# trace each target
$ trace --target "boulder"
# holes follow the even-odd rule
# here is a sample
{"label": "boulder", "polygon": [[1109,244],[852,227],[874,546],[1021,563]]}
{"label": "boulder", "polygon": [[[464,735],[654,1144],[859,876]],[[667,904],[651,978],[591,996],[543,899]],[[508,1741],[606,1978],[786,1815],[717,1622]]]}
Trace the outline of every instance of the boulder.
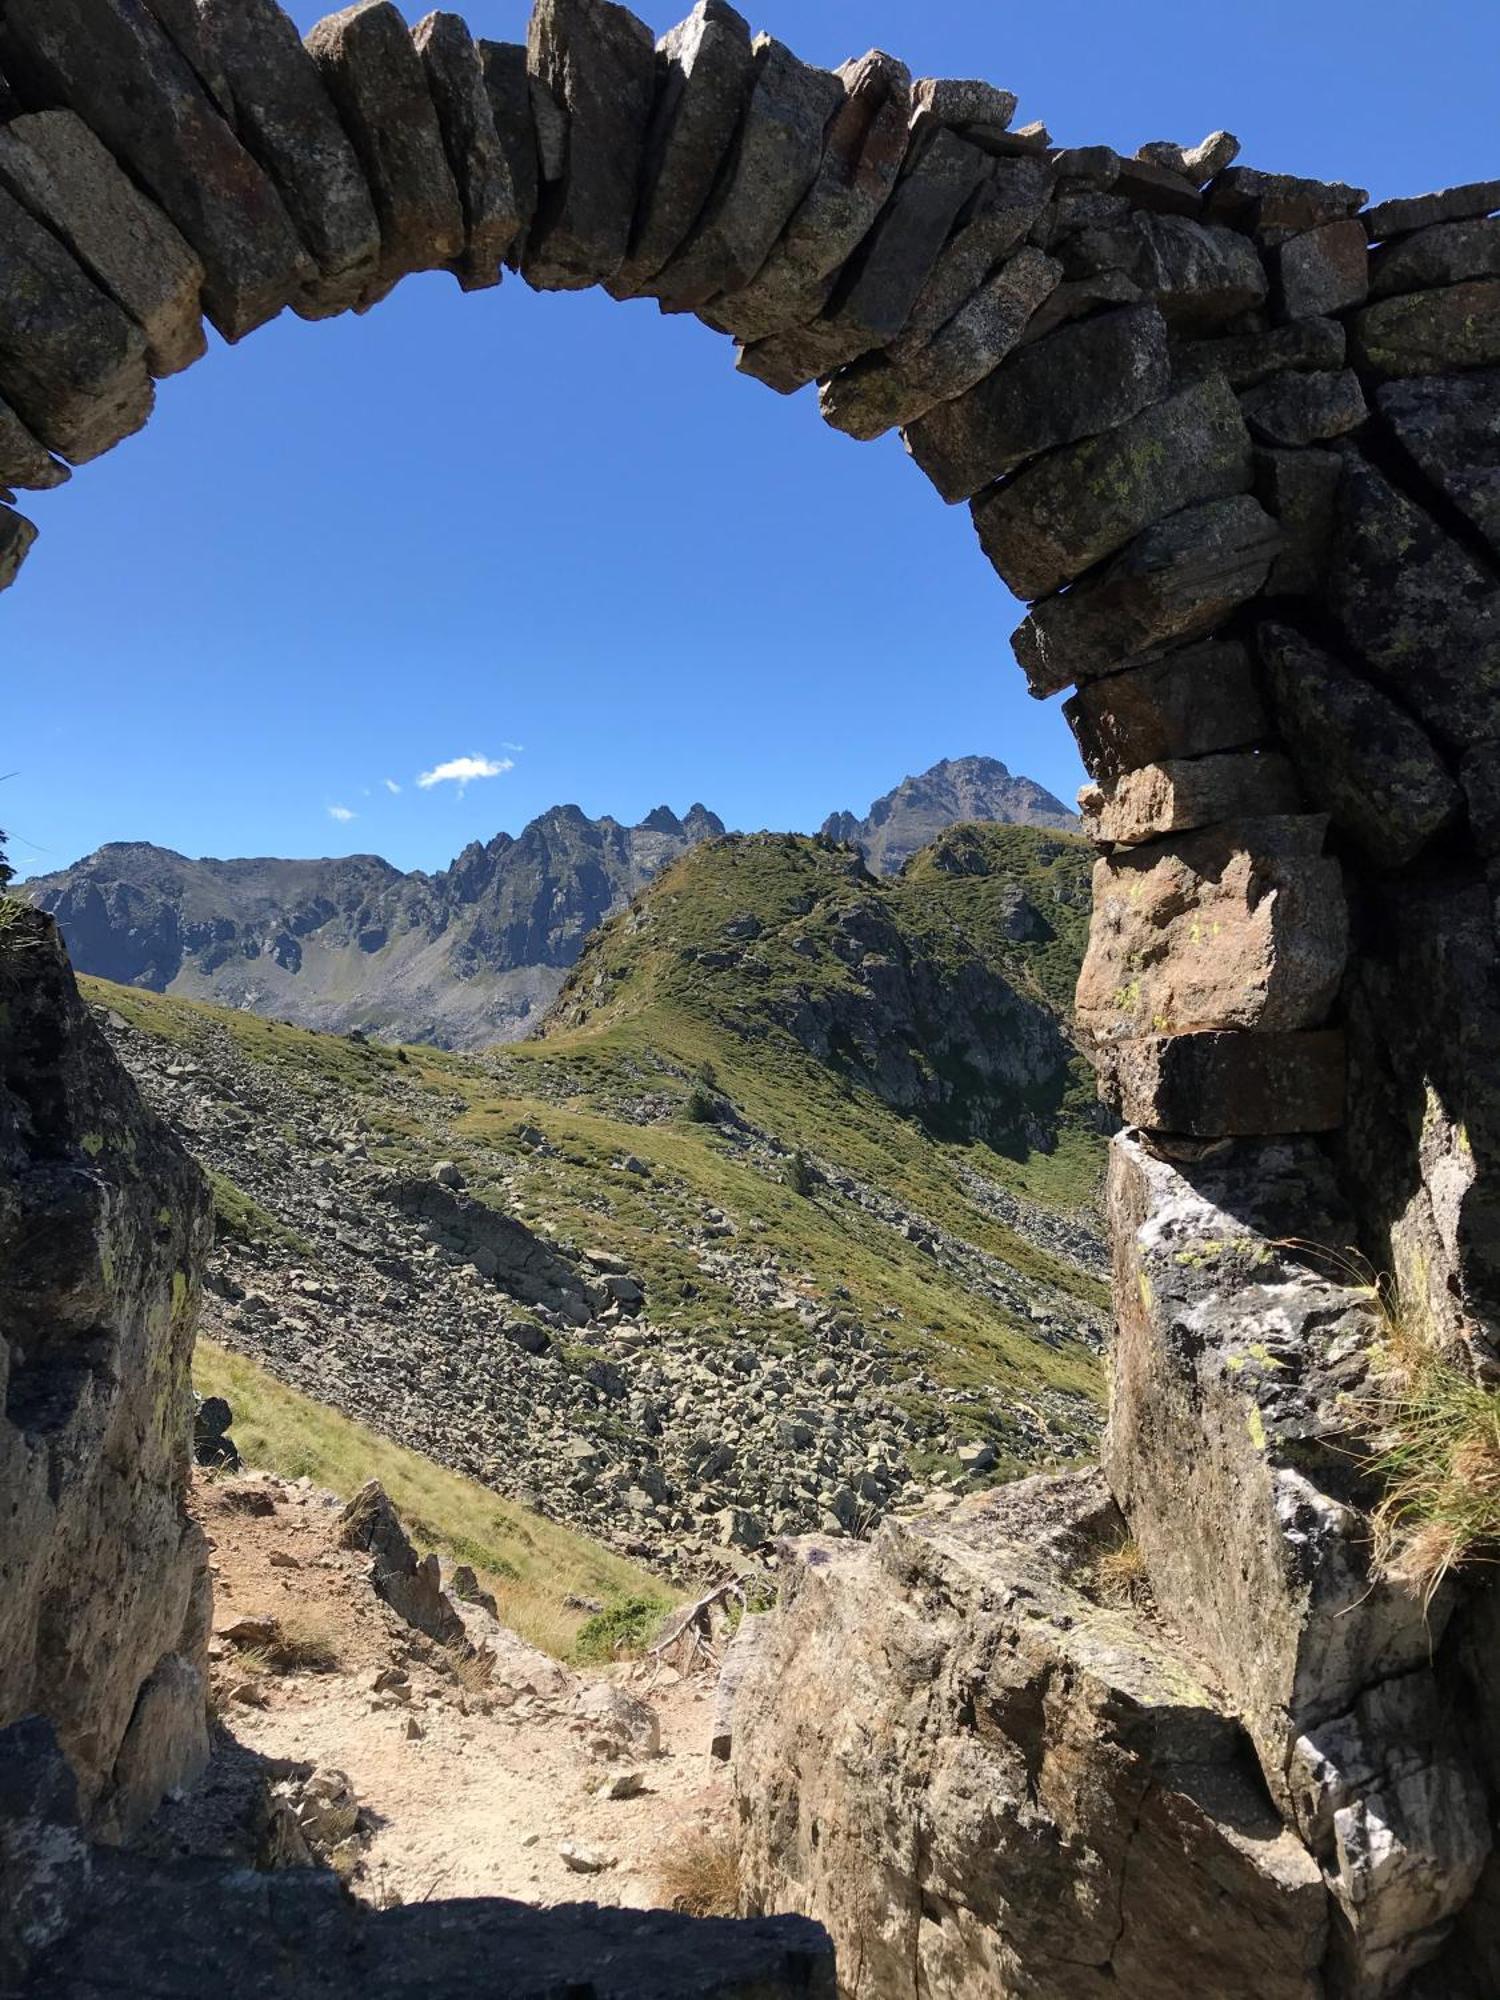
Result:
{"label": "boulder", "polygon": [[732,1767],[742,1832],[741,1883],[750,1907],[801,1910],[825,1923],[861,1991],[901,2000],[927,1995],[1030,1994],[1053,2000],[1188,2000],[1315,2000],[1326,1936],[1326,1903],[1316,1867],[1279,1821],[1249,1767],[1237,1724],[1160,1626],[1088,1595],[1090,1566],[1124,1531],[1098,1476],[1078,1474],[1008,1485],[935,1521],[887,1522],[872,1545],[798,1543],[780,1609],[738,1695]]}
{"label": "boulder", "polygon": [[372,299],[411,272],[446,267],[463,252],[465,241],[464,214],[421,59],[398,9],[388,0],[361,0],[316,24],[305,42],[360,161],[380,224],[381,244],[378,275],[365,299]]}
{"label": "boulder", "polygon": [[1500,278],[1487,278],[1379,300],[1355,314],[1350,325],[1354,359],[1368,372],[1383,378],[1438,374],[1459,370],[1500,365]]}
{"label": "boulder", "polygon": [[627,9],[608,0],[536,0],[528,28],[528,68],[534,84],[560,108],[567,127],[562,172],[546,173],[537,212],[527,239],[522,269],[529,283],[541,289],[574,290],[608,282],[625,262],[635,210],[656,81],[655,41],[650,29]]}
{"label": "boulder", "polygon": [[1093,919],[1075,1004],[1079,1029],[1096,1048],[1147,1035],[1180,1035],[1223,1029],[1294,1030],[1321,1025],[1338,990],[1347,948],[1347,919],[1338,862],[1322,853],[1326,822],[1321,816],[1284,816],[1227,823],[1102,857],[1095,865]]}
{"label": "boulder", "polygon": [[1347,368],[1336,373],[1302,372],[1279,375],[1240,396],[1240,405],[1253,436],[1268,445],[1297,449],[1350,432],[1365,422],[1369,414],[1357,374]]}
{"label": "boulder", "polygon": [[1145,531],[1095,579],[1035,605],[1011,643],[1033,693],[1041,698],[1075,682],[1110,673],[1176,643],[1204,636],[1262,588],[1284,541],[1279,527],[1255,500],[1242,496],[1188,509]]}
{"label": "boulder", "polygon": [[657,43],[655,101],[643,151],[639,202],[626,260],[607,287],[616,298],[651,295],[650,282],[682,245],[704,209],[731,148],[756,73],[750,31],[743,17],[723,0],[699,0],[692,13]]}
{"label": "boulder", "polygon": [[1407,236],[1377,252],[1371,268],[1371,293],[1376,299],[1479,279],[1500,277],[1500,217],[1490,219],[1449,222]]}
{"label": "boulder", "polygon": [[1447,377],[1426,377],[1384,384],[1375,394],[1379,413],[1426,478],[1445,495],[1496,553],[1500,555],[1500,369]]}
{"label": "boulder", "polygon": [[1203,335],[1227,326],[1263,305],[1269,292],[1266,271],[1254,246],[1235,230],[1181,215],[1134,212],[1122,226],[1083,229],[1058,248],[1068,279],[1077,280],[1108,270],[1127,276],[1160,309],[1170,326],[1184,336]]}
{"label": "boulder", "polygon": [[1269,734],[1269,721],[1247,648],[1240,642],[1216,641],[1189,647],[1151,664],[1087,684],[1063,706],[1086,766],[1095,778],[1109,782],[1129,771],[1170,758],[1191,758],[1252,745]]}
{"label": "boulder", "polygon": [[1420,726],[1381,692],[1289,626],[1261,625],[1256,640],[1282,734],[1309,797],[1382,868],[1404,868],[1453,819],[1461,806],[1460,790]]}
{"label": "boulder", "polygon": [[1337,314],[1363,303],[1370,289],[1370,260],[1365,225],[1358,219],[1331,222],[1282,242],[1270,255],[1279,317],[1293,322],[1315,316]]}
{"label": "boulder", "polygon": [[163,210],[203,262],[205,307],[225,339],[237,340],[281,311],[314,276],[313,268],[275,186],[234,134],[196,75],[149,10],[128,0],[9,0],[0,27],[0,58],[10,73],[28,80],[30,101],[72,109]]}
{"label": "boulder", "polygon": [[694,311],[725,293],[733,293],[755,277],[819,172],[828,125],[845,99],[844,86],[836,76],[804,64],[775,38],[761,34],[753,43],[754,82],[730,153],[707,205],[683,243],[655,278],[649,292],[669,311]]}
{"label": "boulder", "polygon": [[1327,183],[1307,178],[1233,166],[1218,177],[1209,193],[1209,212],[1250,234],[1262,237],[1281,232],[1301,232],[1354,215],[1368,200],[1367,191],[1341,183]]}
{"label": "boulder", "polygon": [[380,228],[361,166],[302,39],[276,0],[194,0],[189,8],[223,93],[222,103],[240,141],[273,183],[317,270],[292,303],[304,317],[319,318],[355,305],[375,278],[380,252]]}
{"label": "boulder", "polygon": [[1022,349],[966,394],[936,407],[904,431],[906,448],[947,502],[966,499],[1027,460],[1123,424],[1166,394],[1169,381],[1166,326],[1156,308],[1147,305],[1106,313],[1063,328]]}
{"label": "boulder", "polygon": [[1151,406],[1119,428],[1056,451],[973,503],[972,511],[982,548],[1009,589],[1022,598],[1041,598],[1124,546],[1153,523],[1180,510],[1245,492],[1251,483],[1251,443],[1235,398],[1222,379],[1212,379]]}
{"label": "boulder", "polygon": [[142,194],[85,124],[72,111],[58,110],[16,118],[0,129],[0,182],[65,244],[95,283],[112,297],[145,336],[150,372],[159,377],[179,371],[201,357],[207,347],[201,323],[202,264],[159,208]]}

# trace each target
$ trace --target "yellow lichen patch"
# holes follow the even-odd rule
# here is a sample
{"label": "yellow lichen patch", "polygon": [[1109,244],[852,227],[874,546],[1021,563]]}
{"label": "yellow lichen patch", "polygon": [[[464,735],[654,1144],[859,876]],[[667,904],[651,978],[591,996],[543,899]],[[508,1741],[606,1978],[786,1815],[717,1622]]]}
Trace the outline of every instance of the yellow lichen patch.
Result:
{"label": "yellow lichen patch", "polygon": [[1263,1453],[1267,1445],[1267,1436],[1263,1416],[1258,1406],[1252,1405],[1247,1416],[1247,1431],[1256,1450]]}

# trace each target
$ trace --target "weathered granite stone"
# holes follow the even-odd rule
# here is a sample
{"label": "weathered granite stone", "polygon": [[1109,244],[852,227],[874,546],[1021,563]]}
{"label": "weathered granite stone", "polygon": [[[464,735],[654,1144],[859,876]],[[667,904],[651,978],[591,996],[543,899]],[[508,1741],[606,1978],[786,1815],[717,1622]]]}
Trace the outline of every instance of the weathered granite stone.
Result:
{"label": "weathered granite stone", "polygon": [[756,275],[818,174],[828,125],[844,101],[844,86],[836,76],[804,64],[774,37],[760,35],[754,41],[754,83],[727,162],[707,206],[679,250],[657,275],[649,291],[667,311],[694,311],[720,296],[740,289]]}
{"label": "weathered granite stone", "polygon": [[205,271],[204,300],[211,319],[226,339],[236,340],[277,314],[312,279],[312,266],[273,183],[237,139],[157,21],[133,0],[8,0],[0,26],[0,60],[30,80],[38,103],[71,107],[161,207],[198,254]]}
{"label": "weathered granite stone", "polygon": [[1124,228],[1086,229],[1071,237],[1060,252],[1067,278],[1080,279],[1106,269],[1123,273],[1156,303],[1172,327],[1184,335],[1203,335],[1219,329],[1263,304],[1269,291],[1266,271],[1252,244],[1234,229],[1181,217],[1136,213]]}
{"label": "weathered granite stone", "polygon": [[986,280],[996,275],[1002,259],[1021,251],[1024,238],[1044,206],[1052,182],[1050,170],[1041,162],[1020,158],[994,161],[971,201],[967,204],[913,306],[903,330],[887,350],[899,362],[915,354],[967,304]]}
{"label": "weathered granite stone", "polygon": [[442,1589],[440,1560],[434,1553],[419,1561],[394,1507],[378,1482],[370,1479],[358,1492],[340,1515],[339,1538],[343,1546],[368,1553],[372,1557],[371,1582],[375,1590],[405,1621],[442,1645],[461,1644],[465,1638],[464,1621]]}
{"label": "weathered granite stone", "polygon": [[1153,663],[1085,685],[1063,707],[1085,764],[1094,777],[1107,783],[1147,764],[1240,748],[1257,743],[1270,733],[1270,722],[1245,645],[1226,641],[1191,646]]}
{"label": "weathered granite stone", "polygon": [[275,0],[185,0],[223,110],[241,142],[275,184],[297,233],[317,268],[292,304],[305,317],[320,318],[354,306],[374,277],[379,255],[379,225],[357,158],[295,26]]}
{"label": "weathered granite stone", "polygon": [[506,154],[499,137],[478,50],[464,22],[454,13],[439,12],[427,15],[412,33],[443,134],[449,163],[462,200],[467,239],[465,251],[454,268],[464,290],[489,288],[501,282],[501,265],[520,233],[521,220]]}
{"label": "weathered granite stone", "polygon": [[921,138],[936,126],[945,126],[969,137],[993,137],[1007,133],[1018,102],[1014,94],[981,79],[920,78],[913,90],[912,125],[914,138]]}
{"label": "weathered granite stone", "polygon": [[896,426],[911,424],[938,403],[960,396],[990,374],[1014,347],[1034,311],[1059,280],[1061,267],[1039,251],[1027,248],[1009,261],[924,345],[896,360],[893,353],[871,355],[825,384],[819,399],[824,420],[853,437],[869,440]]}
{"label": "weathered granite stone", "polygon": [[1383,377],[1412,376],[1500,365],[1500,279],[1485,279],[1384,299],[1359,311],[1350,322],[1353,358],[1368,371]]}
{"label": "weathered granite stone", "polygon": [[540,195],[540,174],[537,136],[525,46],[480,39],[476,44],[498,138],[507,161],[520,227],[506,262],[512,268],[518,267],[520,247],[534,217]]}
{"label": "weathered granite stone", "polygon": [[1312,450],[1260,450],[1255,455],[1255,493],[1276,520],[1283,534],[1283,546],[1271,569],[1268,586],[1277,595],[1309,595],[1321,591],[1337,521],[1337,502],[1345,460],[1336,452]]}
{"label": "weathered granite stone", "polygon": [[150,372],[159,376],[175,373],[199,358],[207,347],[201,321],[202,265],[157,206],[146,199],[79,118],[66,110],[21,116],[0,129],[0,183],[66,244],[94,282],[111,295],[145,335]]}
{"label": "weathered granite stone", "polygon": [[524,252],[523,271],[529,284],[544,289],[581,289],[611,280],[623,265],[634,219],[656,82],[655,40],[650,30],[633,13],[609,0],[536,0],[528,28],[529,73],[565,112],[567,123],[566,169],[561,177],[548,176]]}
{"label": "weathered granite stone", "polygon": [[[1106,1465],[1169,1620],[1187,1617],[1254,1737],[1270,1789],[1321,1862],[1341,1916],[1335,1954],[1340,1993],[1388,1996],[1441,1943],[1441,1926],[1466,1900],[1491,1845],[1482,1795],[1449,1728],[1439,1725],[1431,1659],[1447,1606],[1424,1607],[1419,1590],[1373,1571],[1360,1501],[1358,1421],[1382,1327],[1368,1290],[1343,1276],[1352,1226],[1319,1149],[1308,1143],[1238,1145],[1196,1162],[1168,1162],[1128,1133],[1112,1145],[1109,1200],[1116,1255],[1117,1347]],[[1184,1509],[1205,1531],[1182,1535]]]}
{"label": "weathered granite stone", "polygon": [[70,475],[68,467],[48,453],[11,409],[0,402],[0,487],[39,490],[52,489],[66,482]]}
{"label": "weathered granite stone", "polygon": [[209,1760],[205,1678],[199,1667],[175,1653],[163,1657],[143,1686],[115,1762],[110,1795],[100,1830],[110,1839],[131,1840],[143,1829],[165,1794],[186,1790],[201,1776]]}
{"label": "weathered granite stone", "polygon": [[1114,185],[1115,191],[1123,195],[1138,210],[1152,214],[1199,218],[1206,204],[1197,184],[1181,172],[1147,160],[1122,160]]}
{"label": "weathered granite stone", "polygon": [[1460,791],[1419,725],[1380,692],[1289,626],[1261,625],[1256,640],[1281,731],[1310,798],[1382,868],[1404,867],[1454,818],[1461,805]]}
{"label": "weathered granite stone", "polygon": [[8,1386],[0,1440],[0,1726],[37,1712],[52,1720],[79,1782],[91,1824],[119,1806],[133,1822],[178,1768],[177,1750],[144,1718],[125,1767],[116,1769],[148,1684],[170,1655],[196,1666],[205,1643],[205,1546],[184,1512],[191,1405],[189,1371],[200,1273],[211,1236],[206,1187],[176,1141],[147,1111],[83,1005],[50,919],[29,911],[15,922],[0,972],[0,1361]]}
{"label": "weathered granite stone", "polygon": [[1340,183],[1330,183],[1236,166],[1219,175],[1208,195],[1210,212],[1242,230],[1261,236],[1309,231],[1325,223],[1347,218],[1363,207],[1369,198],[1366,191]]}
{"label": "weathered granite stone", "polygon": [[464,217],[423,66],[398,10],[387,0],[361,0],[315,25],[306,38],[307,46],[354,145],[370,187],[381,228],[381,252],[377,288],[386,288],[410,272],[447,267],[464,249]]}
{"label": "weathered granite stone", "polygon": [[1357,374],[1347,369],[1335,373],[1293,372],[1274,377],[1240,396],[1240,405],[1252,433],[1259,441],[1275,446],[1296,448],[1349,433],[1364,423],[1369,414]]}
{"label": "weathered granite stone", "polygon": [[[1094,316],[1105,308],[1135,304],[1150,304],[1139,286],[1121,272],[1106,271],[1095,276],[1079,280],[1063,280],[1039,310],[1025,336],[1023,345],[1042,341],[1062,326]],[[1039,247],[1045,247],[1045,231],[1035,231]]]}
{"label": "weathered granite stone", "polygon": [[993,480],[1039,454],[1120,425],[1165,395],[1168,385],[1167,333],[1164,321],[1153,306],[1111,312],[1063,329],[1020,351],[967,394],[937,407],[905,431],[906,448],[948,503],[970,498]]}
{"label": "weathered granite stone", "polygon": [[1363,218],[1372,241],[1383,242],[1419,230],[1446,223],[1488,216],[1500,209],[1500,180],[1465,184],[1436,193],[1387,201],[1368,210]]}
{"label": "weathered granite stone", "polygon": [[1151,1036],[1109,1047],[1100,1086],[1124,1121],[1157,1132],[1209,1138],[1336,1131],[1344,1118],[1346,1092],[1344,1037],[1339,1030],[1333,1029],[1294,1033],[1213,1033]]}
{"label": "weathered granite stone", "polygon": [[1199,187],[1225,171],[1238,156],[1240,145],[1238,137],[1221,128],[1210,134],[1195,147],[1185,148],[1171,141],[1152,141],[1137,149],[1137,158],[1169,168]]}
{"label": "weathered granite stone", "polygon": [[221,67],[216,58],[207,27],[195,0],[144,0],[144,4],[160,23],[190,66],[220,114],[233,123],[231,94]]}
{"label": "weathered granite stone", "polygon": [[[1076,1000],[1078,1026],[1093,1049],[1153,1034],[1176,1035],[1228,1029],[1284,1032],[1322,1025],[1337,991],[1347,951],[1347,920],[1338,862],[1321,852],[1327,823],[1323,816],[1283,816],[1229,822],[1101,857],[1095,866],[1093,918]],[[1283,790],[1292,790],[1289,772],[1282,771]]]}
{"label": "weathered granite stone", "polygon": [[1430,731],[1440,746],[1460,750],[1495,737],[1500,708],[1500,584],[1423,510],[1367,463],[1349,462],[1339,489],[1339,519],[1326,586],[1329,606],[1355,652]]}
{"label": "weathered granite stone", "polygon": [[[1052,198],[1031,226],[1031,240],[1036,247],[1050,250],[1087,229],[1113,229],[1128,225],[1133,208],[1127,196],[1082,190],[1069,183],[1058,183]],[[1099,275],[1090,271],[1090,278]]]}
{"label": "weathered granite stone", "polygon": [[988,157],[971,144],[940,127],[904,176],[834,289],[822,314],[805,327],[790,329],[745,347],[737,359],[740,370],[788,394],[899,335],[935,265],[954,221],[987,174]]}
{"label": "weathered granite stone", "polygon": [[1186,510],[1143,533],[1095,579],[1036,604],[1011,641],[1032,693],[1042,698],[1080,680],[1109,673],[1153,655],[1169,645],[1204,636],[1262,588],[1283,541],[1279,527],[1255,500],[1242,496]]}
{"label": "weathered granite stone", "polygon": [[1036,1995],[1038,2000],[1187,2000],[1314,2000],[1325,1937],[1325,1898],[1305,1852],[1283,1831],[1249,1770],[1238,1727],[1203,1684],[1190,1657],[1151,1621],[1088,1596],[1088,1566],[1124,1534],[1105,1486],[1094,1474],[1011,1483],[939,1520],[886,1523],[873,1545],[797,1544],[783,1601],[737,1699],[732,1773],[743,1832],[741,1878],[753,1907],[794,1908],[818,1915],[860,1991],[900,2000],[926,1995]]}
{"label": "weathered granite stone", "polygon": [[1275,280],[1274,293],[1279,317],[1289,321],[1336,314],[1364,302],[1370,288],[1370,259],[1364,224],[1359,219],[1332,222],[1288,239],[1271,252],[1270,261]]}
{"label": "weathered granite stone", "polygon": [[715,329],[747,342],[814,319],[825,305],[844,266],[861,244],[894,190],[909,145],[910,79],[905,67],[877,50],[836,72],[846,94],[828,127],[822,160],[814,182],[757,275],[747,285],[704,308],[701,315]]}
{"label": "weathered granite stone", "polygon": [[1336,370],[1344,366],[1347,345],[1345,331],[1339,320],[1315,318],[1283,325],[1258,333],[1230,335],[1218,339],[1175,343],[1172,350],[1173,385],[1185,387],[1218,372],[1237,390],[1249,389],[1287,370]]}
{"label": "weathered granite stone", "polygon": [[1245,491],[1251,483],[1251,443],[1237,403],[1223,379],[1211,379],[1148,408],[1118,429],[1059,450],[973,502],[972,513],[983,549],[1006,585],[1022,598],[1038,598],[1072,580],[1097,561],[1114,553],[1161,516]]}
{"label": "weathered granite stone", "polygon": [[1386,384],[1377,391],[1376,402],[1380,414],[1422,473],[1467,519],[1500,555],[1500,371],[1478,371],[1450,378],[1428,377]]}
{"label": "weathered granite stone", "polygon": [[1147,764],[1104,784],[1092,809],[1083,809],[1084,832],[1094,840],[1130,846],[1237,817],[1297,813],[1304,801],[1291,764],[1281,752],[1237,750],[1190,758],[1175,758]]}
{"label": "weathered granite stone", "polygon": [[1442,224],[1415,233],[1376,251],[1371,266],[1371,295],[1377,299],[1476,279],[1500,277],[1500,217],[1488,220],[1473,220]]}
{"label": "weathered granite stone", "polygon": [[38,534],[34,524],[8,506],[0,506],[0,591],[12,585]]}
{"label": "weathered granite stone", "polygon": [[57,237],[11,196],[0,189],[0,391],[40,444],[77,464],[93,459],[144,425],[152,407],[153,391],[145,359],[145,337],[113,300],[100,291]]}
{"label": "weathered granite stone", "polygon": [[656,88],[641,170],[641,190],[628,255],[608,288],[617,299],[650,294],[648,283],[678,250],[704,210],[734,140],[756,74],[748,23],[724,0],[700,0],[691,14],[657,43]]}

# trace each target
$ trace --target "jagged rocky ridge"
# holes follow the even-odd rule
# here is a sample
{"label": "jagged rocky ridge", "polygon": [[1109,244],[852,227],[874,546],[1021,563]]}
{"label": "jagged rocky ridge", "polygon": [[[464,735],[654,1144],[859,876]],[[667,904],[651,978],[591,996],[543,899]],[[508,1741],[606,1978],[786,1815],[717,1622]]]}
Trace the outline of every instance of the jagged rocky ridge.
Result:
{"label": "jagged rocky ridge", "polygon": [[682,818],[661,806],[636,828],[586,817],[576,806],[560,806],[534,820],[520,834],[472,844],[437,875],[404,874],[374,855],[325,860],[193,860],[143,843],[111,843],[65,871],[28,882],[25,895],[57,918],[77,969],[113,980],[237,1006],[333,1031],[359,1027],[397,1039],[468,1048],[524,1034],[542,1016],[591,929],[695,841],[725,831],[717,817],[697,804]]}
{"label": "jagged rocky ridge", "polygon": [[821,828],[823,835],[857,846],[874,873],[896,874],[907,860],[952,825],[988,821],[1078,831],[1079,816],[1032,779],[1012,775],[1004,764],[987,756],[943,760],[926,772],[909,778],[874,802],[863,819],[847,811],[832,813]]}

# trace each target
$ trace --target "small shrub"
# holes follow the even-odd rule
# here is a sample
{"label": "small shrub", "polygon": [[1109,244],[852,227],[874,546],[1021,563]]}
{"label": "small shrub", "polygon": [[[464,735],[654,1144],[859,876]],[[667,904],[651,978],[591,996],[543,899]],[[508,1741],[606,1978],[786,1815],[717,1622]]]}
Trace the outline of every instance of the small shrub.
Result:
{"label": "small shrub", "polygon": [[795,1193],[804,1197],[811,1196],[816,1189],[818,1178],[805,1153],[799,1147],[789,1158],[785,1172],[786,1185]]}
{"label": "small shrub", "polygon": [[690,1123],[707,1124],[718,1122],[719,1102],[710,1090],[699,1084],[694,1084],[684,1103],[684,1116]]}
{"label": "small shrub", "polygon": [[667,1908],[693,1917],[736,1916],[739,1909],[739,1861],[737,1845],[728,1831],[703,1829],[689,1832],[675,1840],[658,1865],[658,1882]]}
{"label": "small shrub", "polygon": [[589,1619],[580,1630],[572,1650],[573,1661],[581,1665],[605,1663],[611,1660],[636,1656],[641,1652],[663,1615],[664,1607],[661,1600],[646,1596],[632,1596]]}

